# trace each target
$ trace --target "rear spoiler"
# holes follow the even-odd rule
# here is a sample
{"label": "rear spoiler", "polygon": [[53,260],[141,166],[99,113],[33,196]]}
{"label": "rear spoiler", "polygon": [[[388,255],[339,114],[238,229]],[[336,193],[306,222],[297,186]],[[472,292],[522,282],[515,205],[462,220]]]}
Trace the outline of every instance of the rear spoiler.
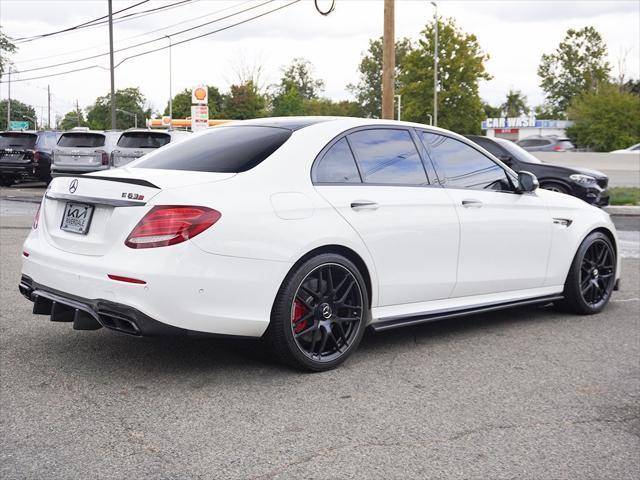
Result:
{"label": "rear spoiler", "polygon": [[84,178],[97,179],[101,180],[132,184],[137,185],[144,186],[152,188],[160,189],[161,188],[152,183],[146,180],[141,179],[118,177],[111,177],[92,175],[64,175],[61,177],[76,178]]}

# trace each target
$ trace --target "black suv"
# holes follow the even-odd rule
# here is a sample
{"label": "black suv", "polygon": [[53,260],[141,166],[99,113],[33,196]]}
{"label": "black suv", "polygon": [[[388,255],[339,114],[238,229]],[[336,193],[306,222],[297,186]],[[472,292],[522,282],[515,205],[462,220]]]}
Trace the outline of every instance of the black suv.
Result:
{"label": "black suv", "polygon": [[0,185],[9,186],[20,180],[32,179],[49,183],[51,179],[50,169],[52,150],[60,136],[60,132],[50,131],[2,131],[0,135]]}
{"label": "black suv", "polygon": [[544,163],[530,153],[511,141],[501,138],[467,135],[466,137],[492,154],[515,171],[529,171],[538,177],[541,188],[575,196],[591,204],[598,206],[605,206],[609,204],[609,195],[607,190],[608,178],[604,173],[594,170],[579,168],[572,168]]}

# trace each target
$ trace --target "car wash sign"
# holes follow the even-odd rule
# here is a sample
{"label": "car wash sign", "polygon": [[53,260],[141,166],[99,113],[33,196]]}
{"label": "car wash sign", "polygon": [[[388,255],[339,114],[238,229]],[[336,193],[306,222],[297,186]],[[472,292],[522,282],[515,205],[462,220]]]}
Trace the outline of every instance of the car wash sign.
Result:
{"label": "car wash sign", "polygon": [[480,124],[483,130],[499,128],[502,129],[516,129],[536,126],[536,119],[534,115],[530,117],[510,117],[488,118]]}

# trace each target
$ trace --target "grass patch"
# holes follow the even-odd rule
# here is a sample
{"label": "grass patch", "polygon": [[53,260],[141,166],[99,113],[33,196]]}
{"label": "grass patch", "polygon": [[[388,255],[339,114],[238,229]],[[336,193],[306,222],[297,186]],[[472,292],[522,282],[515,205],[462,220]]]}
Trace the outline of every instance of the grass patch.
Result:
{"label": "grass patch", "polygon": [[610,205],[640,205],[640,188],[636,187],[613,187],[609,188],[610,200]]}

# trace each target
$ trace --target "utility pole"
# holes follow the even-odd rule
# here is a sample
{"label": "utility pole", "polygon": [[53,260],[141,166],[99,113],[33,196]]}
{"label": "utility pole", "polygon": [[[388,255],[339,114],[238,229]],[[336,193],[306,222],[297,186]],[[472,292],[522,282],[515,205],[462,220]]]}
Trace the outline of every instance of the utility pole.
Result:
{"label": "utility pole", "polygon": [[10,129],[11,107],[11,65],[9,65],[8,70],[8,92],[7,113],[7,122],[6,129],[8,130]]}
{"label": "utility pole", "polygon": [[395,59],[395,44],[394,21],[394,0],[384,0],[384,19],[383,42],[382,103],[382,119],[394,119],[394,81]]}
{"label": "utility pole", "polygon": [[78,103],[78,100],[76,100],[76,108],[77,126],[79,127],[81,126],[80,119],[80,111]]}
{"label": "utility pole", "polygon": [[48,116],[47,127],[50,131],[51,127],[51,109],[50,111],[51,104],[51,100],[50,85],[48,85],[47,88],[47,104]]}
{"label": "utility pole", "polygon": [[113,34],[112,6],[112,0],[108,0],[108,16],[110,53],[110,73],[111,95],[111,129],[116,130],[116,106],[115,91],[114,68]]}
{"label": "utility pole", "polygon": [[168,130],[171,130],[172,122],[172,41],[170,36],[166,35],[165,36],[169,41],[169,118],[171,119],[169,125]]}
{"label": "utility pole", "polygon": [[433,125],[437,127],[438,123],[438,106],[437,99],[438,77],[438,21],[437,6],[436,2],[430,2],[435,8],[435,12],[434,16],[435,20],[435,29],[434,62],[434,71],[433,104]]}

